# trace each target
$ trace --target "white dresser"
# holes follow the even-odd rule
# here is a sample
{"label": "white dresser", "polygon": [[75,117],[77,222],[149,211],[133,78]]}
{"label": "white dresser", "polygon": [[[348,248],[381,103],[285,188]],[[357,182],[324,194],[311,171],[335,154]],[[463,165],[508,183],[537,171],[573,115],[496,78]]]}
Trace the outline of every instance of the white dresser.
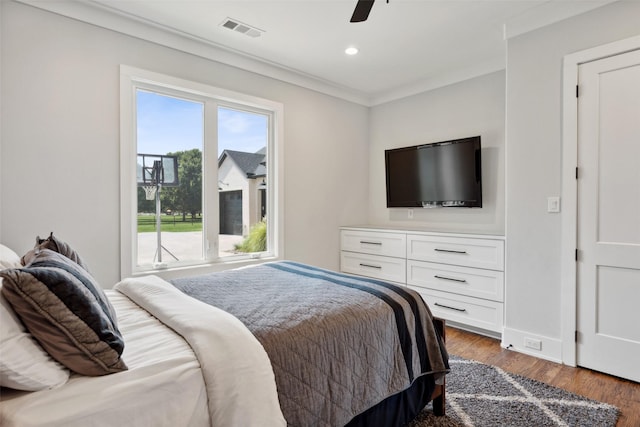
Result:
{"label": "white dresser", "polygon": [[341,227],[341,268],[343,272],[381,279],[409,286],[419,292],[428,304],[434,316],[443,318],[452,324],[497,337],[502,333],[504,310],[504,238],[500,236],[443,233],[361,227]]}

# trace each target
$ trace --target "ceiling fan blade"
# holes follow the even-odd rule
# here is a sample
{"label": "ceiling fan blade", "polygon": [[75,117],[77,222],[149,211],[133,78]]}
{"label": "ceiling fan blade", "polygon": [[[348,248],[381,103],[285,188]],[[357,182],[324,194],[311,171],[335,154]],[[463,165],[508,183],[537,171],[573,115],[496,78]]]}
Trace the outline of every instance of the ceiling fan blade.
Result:
{"label": "ceiling fan blade", "polygon": [[361,22],[366,21],[368,17],[374,3],[374,0],[358,0],[350,22],[354,23],[355,22]]}

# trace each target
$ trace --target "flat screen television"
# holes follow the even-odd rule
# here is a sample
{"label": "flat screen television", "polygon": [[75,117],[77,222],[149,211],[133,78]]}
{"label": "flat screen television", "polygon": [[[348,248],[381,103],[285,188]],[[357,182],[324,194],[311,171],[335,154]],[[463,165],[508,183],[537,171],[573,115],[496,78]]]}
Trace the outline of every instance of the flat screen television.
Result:
{"label": "flat screen television", "polygon": [[481,140],[480,136],[386,150],[385,157],[387,207],[482,207]]}

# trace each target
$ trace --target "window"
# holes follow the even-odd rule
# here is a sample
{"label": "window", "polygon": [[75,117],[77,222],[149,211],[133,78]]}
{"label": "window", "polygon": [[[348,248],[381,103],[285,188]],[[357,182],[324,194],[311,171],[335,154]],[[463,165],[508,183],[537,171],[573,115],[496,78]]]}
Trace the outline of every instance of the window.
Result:
{"label": "window", "polygon": [[258,258],[277,257],[282,240],[280,184],[279,137],[282,126],[282,106],[277,103],[151,72],[121,66],[121,275],[125,277],[138,273],[194,266],[215,265]]}

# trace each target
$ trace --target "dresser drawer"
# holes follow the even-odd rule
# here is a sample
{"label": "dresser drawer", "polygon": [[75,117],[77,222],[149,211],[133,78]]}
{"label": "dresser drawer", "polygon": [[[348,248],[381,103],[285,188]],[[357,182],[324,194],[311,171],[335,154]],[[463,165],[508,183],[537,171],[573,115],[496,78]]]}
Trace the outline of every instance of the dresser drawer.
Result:
{"label": "dresser drawer", "polygon": [[404,258],[406,257],[406,234],[370,231],[348,230],[341,230],[341,250],[355,252]]}
{"label": "dresser drawer", "polygon": [[464,267],[445,264],[432,263],[420,261],[407,260],[407,284],[414,286],[492,300],[503,303],[504,297],[504,273],[499,271]]}
{"label": "dresser drawer", "polygon": [[354,274],[406,284],[406,260],[404,259],[341,251],[341,271]]}
{"label": "dresser drawer", "polygon": [[416,260],[495,270],[504,270],[504,242],[499,240],[451,237],[407,234],[407,258]]}
{"label": "dresser drawer", "polygon": [[411,288],[416,290],[420,293],[435,317],[440,317],[450,321],[472,326],[490,331],[502,333],[503,317],[503,303],[469,297],[411,286]]}

